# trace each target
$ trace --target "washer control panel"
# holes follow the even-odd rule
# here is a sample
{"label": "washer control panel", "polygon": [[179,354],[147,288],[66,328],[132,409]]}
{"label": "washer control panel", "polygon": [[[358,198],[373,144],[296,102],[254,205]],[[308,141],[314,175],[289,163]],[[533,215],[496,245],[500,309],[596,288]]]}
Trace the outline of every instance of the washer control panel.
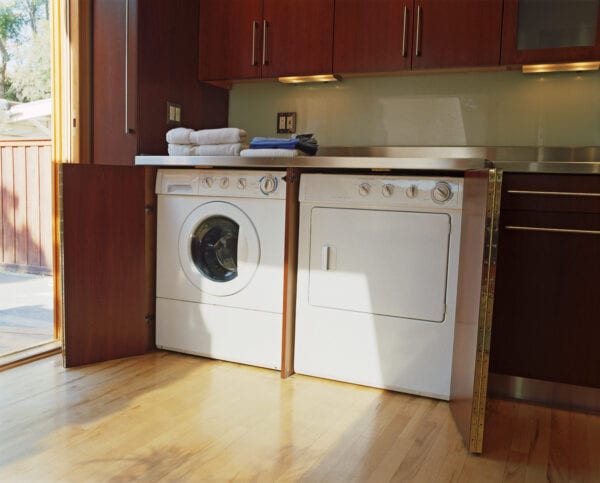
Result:
{"label": "washer control panel", "polygon": [[285,171],[254,171],[199,169],[162,169],[158,171],[156,185],[156,193],[166,195],[189,195],[213,197],[262,198],[285,199],[286,193],[286,185],[284,179]]}
{"label": "washer control panel", "polygon": [[409,176],[349,175],[306,174],[301,176],[300,189],[300,201],[309,201],[338,202],[399,207],[414,208],[438,209],[442,207],[457,209],[462,207],[462,193],[463,179],[450,177],[415,177]]}

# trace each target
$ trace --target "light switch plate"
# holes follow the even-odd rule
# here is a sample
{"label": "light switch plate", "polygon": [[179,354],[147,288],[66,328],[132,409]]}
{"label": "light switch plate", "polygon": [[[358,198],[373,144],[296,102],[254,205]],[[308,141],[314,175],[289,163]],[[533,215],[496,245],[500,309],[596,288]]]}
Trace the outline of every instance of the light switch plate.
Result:
{"label": "light switch plate", "polygon": [[297,112],[278,112],[277,115],[277,133],[296,133],[296,120]]}
{"label": "light switch plate", "polygon": [[167,125],[181,125],[181,116],[182,106],[179,104],[167,101]]}

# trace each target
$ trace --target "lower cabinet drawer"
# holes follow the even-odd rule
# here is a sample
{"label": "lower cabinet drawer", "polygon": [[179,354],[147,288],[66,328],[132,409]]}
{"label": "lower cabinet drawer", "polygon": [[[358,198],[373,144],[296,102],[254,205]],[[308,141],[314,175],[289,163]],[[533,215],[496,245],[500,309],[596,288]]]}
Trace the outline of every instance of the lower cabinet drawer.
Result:
{"label": "lower cabinet drawer", "polygon": [[506,210],[504,203],[500,219],[500,229],[491,349],[490,372],[600,388],[600,285],[597,278],[600,273],[600,213],[583,213]]}

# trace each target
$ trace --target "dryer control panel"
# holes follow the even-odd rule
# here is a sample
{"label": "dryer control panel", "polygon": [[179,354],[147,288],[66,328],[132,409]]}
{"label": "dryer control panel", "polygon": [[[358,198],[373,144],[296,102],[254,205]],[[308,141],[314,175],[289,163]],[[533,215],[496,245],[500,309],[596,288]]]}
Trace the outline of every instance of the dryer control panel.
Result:
{"label": "dryer control panel", "polygon": [[338,175],[304,174],[301,178],[299,198],[301,202],[330,202],[351,203],[355,205],[366,205],[427,209],[436,210],[441,208],[448,209],[460,209],[462,205],[462,193],[463,179],[450,177],[432,177],[352,175]]}
{"label": "dryer control panel", "polygon": [[195,169],[162,169],[158,171],[156,183],[156,193],[162,195],[182,195],[214,197],[257,198],[285,199],[286,193],[286,187],[284,179],[285,171],[266,171]]}

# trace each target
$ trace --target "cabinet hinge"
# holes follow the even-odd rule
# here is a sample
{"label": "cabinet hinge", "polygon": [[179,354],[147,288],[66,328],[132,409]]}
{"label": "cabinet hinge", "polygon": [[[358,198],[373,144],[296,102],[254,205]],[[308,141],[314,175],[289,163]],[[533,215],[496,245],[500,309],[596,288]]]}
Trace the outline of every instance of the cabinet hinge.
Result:
{"label": "cabinet hinge", "polygon": [[150,205],[146,205],[145,208],[145,213],[148,215],[154,213],[154,206]]}
{"label": "cabinet hinge", "polygon": [[146,314],[145,319],[146,323],[151,323],[155,321],[155,314],[151,313],[147,313],[149,314]]}

